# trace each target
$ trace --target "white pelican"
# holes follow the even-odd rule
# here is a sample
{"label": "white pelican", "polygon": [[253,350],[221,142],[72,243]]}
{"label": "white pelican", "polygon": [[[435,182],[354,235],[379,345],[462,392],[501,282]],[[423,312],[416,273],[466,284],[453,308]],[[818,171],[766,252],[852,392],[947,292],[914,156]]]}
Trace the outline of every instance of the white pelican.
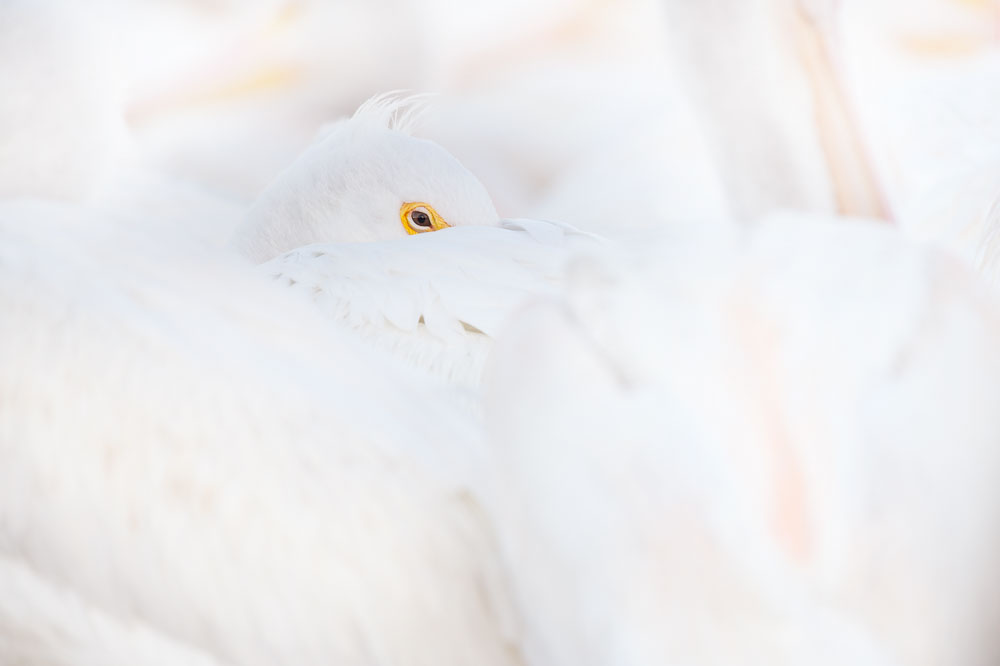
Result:
{"label": "white pelican", "polygon": [[0,664],[300,665],[321,663],[516,666],[519,662],[489,529],[469,489],[479,471],[480,437],[451,409],[346,336],[231,257],[177,234],[46,204],[4,204],[0,209],[0,578]]}
{"label": "white pelican", "polygon": [[405,133],[413,118],[414,100],[389,94],[375,97],[361,107],[353,117],[334,124],[265,190],[235,233],[233,243],[246,257],[263,262],[259,271],[317,303],[325,313],[354,330],[360,338],[453,385],[475,390],[493,338],[508,315],[532,298],[552,293],[569,253],[583,246],[599,246],[600,240],[566,225],[534,220],[499,220],[486,190],[476,178],[438,144]]}
{"label": "white pelican", "polygon": [[577,263],[567,276],[565,297],[523,313],[500,339],[487,375],[486,420],[498,460],[493,506],[502,547],[525,622],[525,654],[530,663],[575,666],[594,664],[867,664],[919,666],[996,663],[998,603],[995,563],[1000,545],[1000,310],[993,294],[961,262],[936,250],[910,245],[896,231],[869,224],[819,221],[793,216],[769,221],[729,239],[654,247],[625,264],[593,259]]}
{"label": "white pelican", "polygon": [[996,235],[991,226],[991,208],[1000,195],[1000,34],[997,30],[1000,6],[996,1],[964,2],[952,0],[923,0],[906,12],[892,1],[878,0],[871,2],[844,2],[844,52],[858,102],[882,168],[885,183],[899,225],[910,237],[942,243],[975,263],[996,282],[995,250],[986,247]]}
{"label": "white pelican", "polygon": [[722,172],[734,214],[747,222],[779,208],[889,219],[891,215],[881,181],[870,158],[867,137],[854,112],[852,95],[840,67],[840,42],[837,27],[838,0],[725,0],[709,3],[692,3],[681,0],[661,0],[668,46],[684,90],[690,94],[704,122],[714,157]]}
{"label": "white pelican", "polygon": [[389,93],[371,98],[350,118],[334,123],[263,191],[234,236],[234,245],[247,257],[259,263],[301,246],[319,242],[349,242],[383,240],[439,230],[454,225],[495,225],[499,217],[484,186],[443,148],[430,141],[415,138],[406,134],[419,107],[419,100]]}

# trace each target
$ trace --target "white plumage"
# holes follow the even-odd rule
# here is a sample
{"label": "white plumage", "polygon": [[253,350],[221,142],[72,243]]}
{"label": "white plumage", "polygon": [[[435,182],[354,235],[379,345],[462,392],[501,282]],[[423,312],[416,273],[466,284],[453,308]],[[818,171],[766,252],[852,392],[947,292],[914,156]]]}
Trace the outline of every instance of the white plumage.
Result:
{"label": "white plumage", "polygon": [[502,326],[513,313],[535,299],[554,294],[560,283],[564,265],[575,250],[601,247],[601,240],[563,225],[531,220],[503,220],[498,227],[460,227],[400,240],[365,243],[308,245],[260,265],[259,272],[312,300],[324,314],[354,330],[364,341],[453,386],[474,390],[479,386],[483,365]]}
{"label": "white plumage", "polygon": [[[334,124],[265,190],[235,234],[233,244],[246,256],[262,263],[259,272],[309,298],[329,317],[353,330],[361,339],[448,384],[471,391],[478,388],[482,368],[496,334],[508,316],[529,301],[551,293],[570,253],[583,247],[600,247],[601,240],[568,225],[536,220],[499,220],[485,187],[454,158],[435,143],[407,135],[420,100],[391,94],[370,99],[353,117]],[[399,215],[406,202],[421,202],[433,208],[452,227],[410,237]]]}
{"label": "white plumage", "polygon": [[404,238],[408,234],[400,223],[400,204],[407,202],[428,202],[451,225],[496,225],[498,215],[484,186],[451,155],[435,143],[406,135],[415,106],[414,100],[389,94],[375,97],[359,109],[352,118],[336,122],[324,130],[323,135],[274,180],[257,199],[233,238],[234,245],[246,256],[258,263],[303,245],[320,242],[354,242]]}
{"label": "white plumage", "polygon": [[526,628],[525,652],[529,662],[541,664],[843,664],[994,663],[997,646],[991,629],[997,618],[994,566],[998,544],[1000,396],[1000,311],[993,295],[956,259],[906,244],[896,232],[865,225],[792,218],[771,221],[730,239],[658,246],[622,262],[587,260],[570,271],[565,298],[527,313],[500,344],[487,384],[486,418],[499,460],[492,504]]}
{"label": "white plumage", "polygon": [[[481,664],[503,666],[806,664],[901,666],[996,663],[998,521],[1000,320],[996,298],[960,261],[874,226],[796,216],[749,224],[775,207],[883,213],[882,184],[905,232],[949,241],[993,269],[997,243],[986,76],[996,70],[993,28],[973,27],[980,55],[965,67],[911,67],[920,95],[888,88],[897,34],[882,30],[884,51],[858,40],[872,3],[853,3],[838,43],[829,0],[694,4],[660,0],[536,4],[471,23],[446,3],[204,2],[99,3],[72,14],[52,0],[1,7],[0,120],[0,288],[0,663],[24,665]],[[316,126],[378,88],[443,84],[438,113],[416,123],[413,100],[381,94],[304,145]],[[499,217],[491,196],[503,213],[556,217],[633,245],[602,240],[563,224]],[[849,79],[837,68],[837,43],[856,66]],[[252,193],[303,150],[254,202]],[[441,146],[409,135],[411,125],[442,140]],[[848,112],[860,100],[867,129]],[[981,2],[954,12],[986,14]]]}
{"label": "white plumage", "polygon": [[481,439],[449,405],[427,399],[387,364],[232,259],[191,243],[47,205],[5,205],[0,214],[0,454],[0,663],[146,663],[142,655],[168,643],[177,663],[304,664],[314,663],[513,664],[506,607],[488,527],[468,489],[481,468]]}

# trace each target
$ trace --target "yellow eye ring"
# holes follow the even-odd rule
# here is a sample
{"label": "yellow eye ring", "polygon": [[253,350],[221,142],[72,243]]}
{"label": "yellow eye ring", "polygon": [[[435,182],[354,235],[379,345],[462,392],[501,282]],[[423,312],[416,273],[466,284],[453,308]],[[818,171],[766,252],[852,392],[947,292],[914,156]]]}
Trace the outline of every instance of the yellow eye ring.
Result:
{"label": "yellow eye ring", "polygon": [[404,228],[409,235],[413,235],[442,229],[450,226],[429,204],[422,202],[409,202],[403,204],[400,210],[400,218]]}

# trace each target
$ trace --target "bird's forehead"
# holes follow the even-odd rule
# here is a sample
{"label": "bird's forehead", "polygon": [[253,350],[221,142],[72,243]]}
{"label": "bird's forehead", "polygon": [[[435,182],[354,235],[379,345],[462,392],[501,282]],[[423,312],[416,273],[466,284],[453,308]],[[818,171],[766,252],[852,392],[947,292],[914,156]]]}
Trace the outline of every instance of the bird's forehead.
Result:
{"label": "bird's forehead", "polygon": [[364,153],[376,162],[363,167],[389,193],[405,201],[425,201],[434,206],[444,218],[452,217],[459,224],[481,224],[495,221],[497,216],[490,197],[482,183],[443,147],[431,141],[412,137],[390,130],[384,130],[381,137],[372,137],[379,145]]}

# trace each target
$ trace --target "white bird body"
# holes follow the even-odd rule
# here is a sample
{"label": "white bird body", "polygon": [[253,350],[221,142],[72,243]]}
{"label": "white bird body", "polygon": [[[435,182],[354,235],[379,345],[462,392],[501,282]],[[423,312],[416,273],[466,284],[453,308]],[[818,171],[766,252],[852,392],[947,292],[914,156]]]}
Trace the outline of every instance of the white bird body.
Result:
{"label": "white bird body", "polygon": [[888,229],[794,218],[769,222],[730,240],[656,247],[623,267],[607,261],[579,263],[568,278],[565,298],[525,314],[499,343],[487,380],[486,419],[499,460],[493,503],[502,546],[525,624],[525,654],[530,662],[552,664],[882,664],[995,663],[996,578],[993,572],[998,543],[1000,442],[1000,312],[989,291],[956,260],[909,245]]}
{"label": "white bird body", "polygon": [[[492,551],[490,532],[468,490],[481,469],[479,437],[453,409],[430,399],[377,357],[223,253],[206,251],[197,244],[46,205],[8,205],[0,214],[0,481],[0,662],[26,664],[134,663],[211,664],[515,664],[517,659],[506,636],[509,618]],[[144,657],[164,649],[160,663]]]}
{"label": "white bird body", "polygon": [[[152,650],[182,663],[297,664],[329,662],[395,664],[517,664],[516,630],[489,527],[474,495],[489,467],[483,440],[460,397],[399,362],[398,356],[454,385],[475,389],[495,331],[528,299],[552,293],[571,249],[601,241],[563,225],[527,220],[498,221],[483,187],[439,147],[387,129],[380,105],[337,126],[266,193],[236,237],[237,245],[255,259],[275,257],[252,272],[188,223],[172,226],[168,212],[143,225],[126,213],[105,217],[42,205],[9,205],[0,210],[0,308],[8,315],[0,332],[0,458],[0,588],[12,591],[0,604],[0,660],[135,663]],[[429,200],[460,227],[409,238],[397,211],[406,199]],[[366,333],[397,353],[397,360],[359,345]],[[285,284],[313,298],[314,304],[289,297]],[[313,243],[276,257],[287,247]]]}
{"label": "white bird body", "polygon": [[315,244],[294,250],[261,265],[257,270],[313,301],[327,316],[353,330],[365,342],[454,387],[477,391],[483,368],[496,336],[508,317],[536,299],[554,295],[560,287],[565,264],[574,253],[603,246],[600,239],[567,226],[536,220],[503,220],[498,227],[459,227],[399,240],[364,243]]}
{"label": "white bird body", "polygon": [[[475,392],[494,337],[507,317],[530,300],[553,293],[568,256],[584,247],[600,247],[601,239],[564,224],[526,219],[500,221],[487,192],[476,178],[438,144],[409,136],[404,131],[411,123],[415,100],[388,95],[370,99],[352,118],[335,123],[264,191],[234,235],[233,244],[244,256],[261,263],[258,271],[308,297],[329,317],[352,330],[360,339],[450,386]],[[401,210],[418,204],[443,220],[434,233],[417,233],[401,219]]]}

